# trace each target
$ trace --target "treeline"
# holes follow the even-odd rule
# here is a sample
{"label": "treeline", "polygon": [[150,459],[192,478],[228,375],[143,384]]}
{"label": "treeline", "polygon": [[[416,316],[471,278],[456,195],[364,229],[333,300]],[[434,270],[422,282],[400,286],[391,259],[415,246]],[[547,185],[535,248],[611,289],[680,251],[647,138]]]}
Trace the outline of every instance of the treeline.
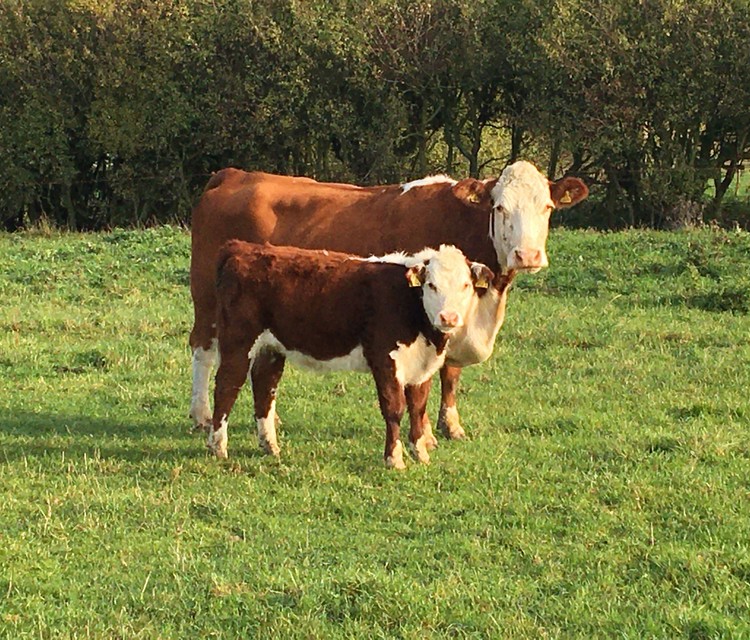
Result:
{"label": "treeline", "polygon": [[0,7],[0,223],[9,230],[45,217],[72,230],[188,219],[192,201],[213,171],[228,165],[366,184],[399,181],[437,172],[478,176],[497,174],[509,160],[530,158],[554,177],[567,172],[582,176],[594,187],[591,201],[575,210],[579,222],[608,227],[627,225],[665,226],[688,218],[719,218],[728,188],[750,152],[750,5],[745,0],[93,0],[2,0]]}

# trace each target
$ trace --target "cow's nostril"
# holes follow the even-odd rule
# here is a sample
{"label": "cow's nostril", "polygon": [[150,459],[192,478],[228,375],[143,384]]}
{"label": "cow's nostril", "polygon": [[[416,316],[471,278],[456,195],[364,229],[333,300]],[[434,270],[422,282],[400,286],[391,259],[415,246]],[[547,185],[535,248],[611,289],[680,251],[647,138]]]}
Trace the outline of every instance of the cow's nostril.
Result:
{"label": "cow's nostril", "polygon": [[459,320],[458,314],[455,312],[440,312],[439,316],[441,323],[446,326],[455,326],[458,324]]}

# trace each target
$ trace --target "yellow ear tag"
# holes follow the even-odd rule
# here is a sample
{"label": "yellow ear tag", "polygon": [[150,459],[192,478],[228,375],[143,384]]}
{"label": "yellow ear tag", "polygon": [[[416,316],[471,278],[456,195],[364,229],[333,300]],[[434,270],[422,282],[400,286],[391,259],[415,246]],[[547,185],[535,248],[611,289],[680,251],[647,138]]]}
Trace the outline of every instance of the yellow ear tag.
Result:
{"label": "yellow ear tag", "polygon": [[407,278],[409,285],[409,287],[413,288],[422,286],[422,282],[420,281],[419,274],[413,271],[409,271]]}
{"label": "yellow ear tag", "polygon": [[568,190],[566,190],[564,194],[560,199],[560,203],[564,204],[568,204],[572,202],[572,199],[570,194]]}
{"label": "yellow ear tag", "polygon": [[468,201],[472,203],[477,204],[480,202],[480,196],[476,193],[471,193],[467,198]]}
{"label": "yellow ear tag", "polygon": [[486,276],[483,274],[479,276],[475,284],[475,288],[486,289],[488,288],[490,283]]}

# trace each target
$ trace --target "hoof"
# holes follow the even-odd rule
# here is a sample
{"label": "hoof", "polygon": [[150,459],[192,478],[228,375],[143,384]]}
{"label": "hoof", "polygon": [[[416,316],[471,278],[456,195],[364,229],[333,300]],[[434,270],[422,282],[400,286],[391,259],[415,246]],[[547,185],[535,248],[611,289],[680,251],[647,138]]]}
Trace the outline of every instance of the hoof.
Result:
{"label": "hoof", "polygon": [[386,457],[385,460],[386,467],[390,469],[405,470],[406,466],[403,459],[403,448],[400,440],[397,440],[392,452],[391,455]]}
{"label": "hoof", "polygon": [[455,440],[461,440],[466,438],[466,434],[464,430],[461,426],[457,410],[455,406],[451,407],[442,406],[440,411],[438,423],[438,427],[443,435],[448,439]]}
{"label": "hoof", "polygon": [[226,443],[208,443],[207,446],[208,450],[218,459],[227,459],[228,455]]}
{"label": "hoof", "polygon": [[409,447],[412,458],[417,462],[421,464],[430,464],[430,457],[427,448],[426,439],[424,435],[415,443],[409,442]]}
{"label": "hoof", "polygon": [[212,414],[207,407],[204,408],[191,408],[189,416],[193,423],[193,427],[192,431],[199,431],[208,432],[212,425]]}
{"label": "hoof", "polygon": [[212,427],[208,429],[208,434],[206,444],[207,448],[219,459],[225,459],[228,457],[227,448],[227,444],[228,440],[227,435],[227,428],[225,424],[217,430]]}
{"label": "hoof", "polygon": [[433,433],[432,426],[430,421],[425,415],[423,426],[423,437],[424,441],[427,451],[431,451],[438,448],[438,441]]}
{"label": "hoof", "polygon": [[268,455],[276,457],[280,457],[280,448],[276,442],[269,442],[265,440],[261,440],[260,445],[261,449]]}

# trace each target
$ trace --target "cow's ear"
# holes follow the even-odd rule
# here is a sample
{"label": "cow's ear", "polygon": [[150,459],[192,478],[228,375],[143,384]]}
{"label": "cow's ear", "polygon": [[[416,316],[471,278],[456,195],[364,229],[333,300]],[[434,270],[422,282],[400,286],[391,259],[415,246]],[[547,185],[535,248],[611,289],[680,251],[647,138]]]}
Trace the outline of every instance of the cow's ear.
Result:
{"label": "cow's ear", "polygon": [[476,289],[487,289],[494,278],[493,272],[485,265],[481,263],[473,262],[471,265],[472,280]]}
{"label": "cow's ear", "polygon": [[564,208],[572,206],[587,198],[589,192],[587,187],[583,181],[575,177],[569,176],[561,179],[555,182],[550,182],[550,189],[551,197],[556,208]]}
{"label": "cow's ear", "polygon": [[420,263],[407,269],[406,274],[406,278],[409,284],[409,287],[421,287],[425,281],[425,265]]}
{"label": "cow's ear", "polygon": [[470,207],[485,209],[489,207],[491,186],[487,183],[473,178],[466,178],[456,183],[452,188],[453,195],[459,200]]}

